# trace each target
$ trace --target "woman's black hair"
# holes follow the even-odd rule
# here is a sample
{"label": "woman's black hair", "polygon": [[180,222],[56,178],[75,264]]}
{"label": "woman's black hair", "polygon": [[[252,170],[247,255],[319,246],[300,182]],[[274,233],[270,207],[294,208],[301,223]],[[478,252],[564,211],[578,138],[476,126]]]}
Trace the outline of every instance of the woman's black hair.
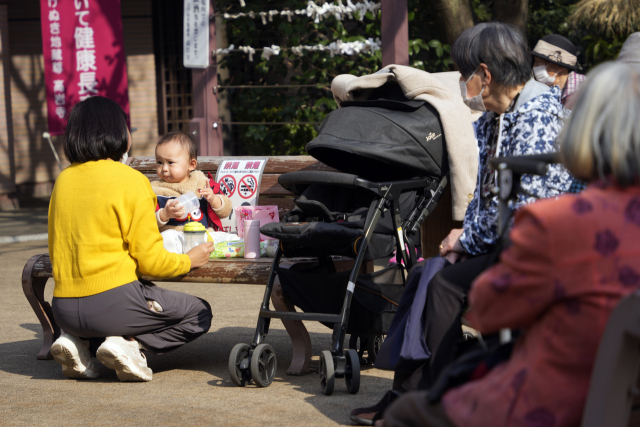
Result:
{"label": "woman's black hair", "polygon": [[82,101],[75,105],[70,114],[64,137],[64,154],[71,163],[82,163],[104,159],[111,159],[118,162],[127,151],[129,136],[126,120],[127,116],[117,103],[107,98],[99,96],[93,96]]}
{"label": "woman's black hair", "polygon": [[496,82],[503,86],[511,88],[527,82],[531,77],[531,55],[525,38],[520,31],[510,25],[498,22],[480,23],[466,30],[457,38],[452,47],[451,54],[454,62],[465,79],[470,78],[481,63],[486,64]]}

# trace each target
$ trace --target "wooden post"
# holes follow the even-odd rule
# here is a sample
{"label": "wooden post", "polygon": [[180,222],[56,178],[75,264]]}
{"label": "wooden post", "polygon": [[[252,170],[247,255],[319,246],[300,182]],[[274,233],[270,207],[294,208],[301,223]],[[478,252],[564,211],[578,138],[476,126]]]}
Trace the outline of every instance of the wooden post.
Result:
{"label": "wooden post", "polygon": [[0,161],[7,161],[9,168],[8,175],[6,170],[2,171],[4,176],[0,180],[0,211],[17,209],[19,205],[15,178],[16,172],[14,148],[13,120],[12,115],[11,92],[11,59],[9,47],[8,8],[8,0],[0,0],[0,51],[2,58],[2,63],[0,81],[2,86],[0,89],[0,114],[4,113],[0,118],[0,127],[6,128],[6,133],[1,135],[0,142]]}
{"label": "wooden post", "polygon": [[215,22],[215,0],[210,0],[209,41],[210,66],[205,69],[192,69],[192,90],[193,116],[189,124],[189,131],[199,144],[199,156],[223,156],[222,128],[217,123],[219,119],[218,110],[217,75],[217,60],[215,55],[210,52],[215,52],[217,47],[216,43]]}
{"label": "wooden post", "polygon": [[405,65],[409,66],[408,31],[408,15],[407,0],[381,0],[381,30],[382,52],[382,67],[392,64]]}

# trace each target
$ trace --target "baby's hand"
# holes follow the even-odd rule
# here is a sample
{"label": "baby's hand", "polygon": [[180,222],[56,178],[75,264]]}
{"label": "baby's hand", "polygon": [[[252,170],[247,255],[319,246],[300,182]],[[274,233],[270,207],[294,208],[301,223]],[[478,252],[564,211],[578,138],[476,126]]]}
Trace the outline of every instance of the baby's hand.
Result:
{"label": "baby's hand", "polygon": [[199,189],[200,194],[205,198],[212,207],[212,208],[217,209],[221,207],[222,205],[222,201],[220,197],[218,195],[214,194],[212,189],[210,188],[206,188],[204,189]]}
{"label": "baby's hand", "polygon": [[172,218],[183,218],[185,215],[184,208],[179,204],[178,200],[175,199],[168,202],[163,209],[163,214],[161,214],[162,220],[166,221]]}

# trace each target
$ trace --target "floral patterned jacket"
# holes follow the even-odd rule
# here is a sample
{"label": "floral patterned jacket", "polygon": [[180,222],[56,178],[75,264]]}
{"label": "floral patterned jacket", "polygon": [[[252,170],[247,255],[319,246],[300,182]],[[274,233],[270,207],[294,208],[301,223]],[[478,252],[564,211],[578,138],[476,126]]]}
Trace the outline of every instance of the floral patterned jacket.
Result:
{"label": "floral patterned jacket", "polygon": [[[555,151],[555,140],[561,129],[568,113],[560,103],[560,89],[556,85],[550,88],[534,80],[530,80],[523,89],[512,111],[499,116],[499,136],[495,157],[540,154]],[[480,158],[477,185],[467,209],[463,224],[463,232],[460,238],[460,242],[464,250],[471,255],[479,255],[487,252],[498,240],[498,197],[483,198],[481,189],[483,172],[490,152],[495,113],[486,112],[474,123]],[[521,181],[522,190],[513,208],[517,209],[540,198],[554,197],[568,191],[572,183],[573,179],[566,169],[558,165],[552,165],[545,176],[523,175]]]}
{"label": "floral patterned jacket", "polygon": [[451,390],[443,396],[442,405],[454,425],[468,427],[572,427],[580,425],[598,347],[612,311],[622,298],[640,289],[640,186],[620,187],[593,182],[580,195],[564,195],[554,200],[544,200],[525,207],[518,212],[511,234],[512,245],[500,254],[500,262],[477,278],[470,291],[469,298],[471,309],[465,316],[472,326],[485,335],[507,328],[524,330],[516,342],[509,360],[497,365],[483,377]]}

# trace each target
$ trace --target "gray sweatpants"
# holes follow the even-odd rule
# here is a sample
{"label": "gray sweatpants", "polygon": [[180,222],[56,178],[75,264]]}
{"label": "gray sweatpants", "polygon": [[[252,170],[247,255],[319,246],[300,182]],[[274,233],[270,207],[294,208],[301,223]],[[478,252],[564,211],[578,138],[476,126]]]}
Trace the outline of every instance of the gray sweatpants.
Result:
{"label": "gray sweatpants", "polygon": [[[163,289],[148,281],[135,281],[92,296],[77,298],[53,298],[52,307],[55,320],[61,329],[69,333],[92,341],[92,347],[107,336],[133,336],[148,350],[156,354],[169,352],[197,338],[208,331],[211,325],[212,314],[210,306],[206,301],[188,294]],[[157,301],[164,310],[159,312],[149,309],[147,300]]]}

